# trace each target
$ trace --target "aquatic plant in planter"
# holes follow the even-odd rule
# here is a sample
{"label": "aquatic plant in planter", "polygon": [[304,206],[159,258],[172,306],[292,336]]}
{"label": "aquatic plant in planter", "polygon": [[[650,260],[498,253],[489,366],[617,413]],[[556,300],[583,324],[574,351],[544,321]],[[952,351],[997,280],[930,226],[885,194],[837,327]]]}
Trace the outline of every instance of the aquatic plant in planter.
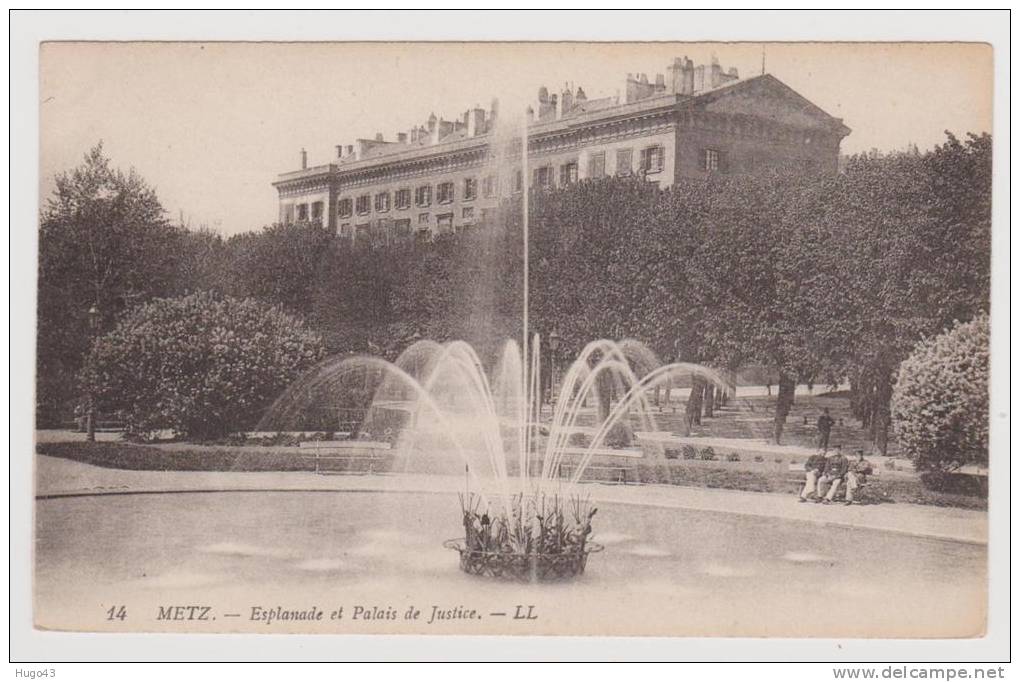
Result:
{"label": "aquatic plant in planter", "polygon": [[589,540],[592,530],[591,521],[597,511],[587,497],[573,496],[567,499],[558,495],[549,496],[540,493],[530,496],[515,494],[501,512],[490,514],[489,510],[480,511],[481,497],[470,493],[460,495],[465,538],[446,541],[445,546],[460,553],[460,569],[467,573],[487,577],[527,582],[564,580],[583,574],[589,554],[603,550],[602,546]]}

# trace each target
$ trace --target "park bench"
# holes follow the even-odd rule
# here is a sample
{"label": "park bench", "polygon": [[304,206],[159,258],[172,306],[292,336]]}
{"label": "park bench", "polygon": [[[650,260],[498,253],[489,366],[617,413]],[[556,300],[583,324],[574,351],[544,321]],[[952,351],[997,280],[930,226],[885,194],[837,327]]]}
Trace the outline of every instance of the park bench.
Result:
{"label": "park bench", "polygon": [[[580,480],[594,481],[625,484],[630,480],[637,481],[633,475],[634,467],[625,465],[588,465]],[[576,465],[572,464],[560,464],[558,470],[559,477],[564,478],[571,478],[576,469]],[[605,478],[587,476],[596,472],[605,472],[606,476]]]}
{"label": "park bench", "polygon": [[[878,504],[878,498],[872,494],[875,490],[870,486],[875,476],[879,474],[877,469],[873,473],[866,477],[865,482],[859,483],[855,495],[855,501],[864,504]],[[805,471],[801,468],[794,470],[792,463],[789,470],[789,474],[786,479],[787,483],[795,484],[795,493],[798,494],[802,491],[805,483]],[[845,499],[845,480],[840,482],[840,489],[836,495],[836,500]]]}
{"label": "park bench", "polygon": [[382,442],[336,441],[312,441],[299,443],[301,450],[309,452],[305,456],[311,458],[315,473],[320,475],[337,474],[371,474],[383,471],[391,458],[389,452],[390,444]]}

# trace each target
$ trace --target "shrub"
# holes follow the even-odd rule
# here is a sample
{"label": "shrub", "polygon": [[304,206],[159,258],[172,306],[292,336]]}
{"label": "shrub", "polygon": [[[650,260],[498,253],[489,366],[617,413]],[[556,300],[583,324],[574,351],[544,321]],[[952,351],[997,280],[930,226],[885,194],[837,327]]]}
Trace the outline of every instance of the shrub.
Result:
{"label": "shrub", "polygon": [[665,459],[675,460],[680,458],[681,451],[673,448],[664,448],[664,455]]}
{"label": "shrub", "polygon": [[[901,364],[898,379],[894,389],[892,409],[895,428],[901,448],[914,462],[919,472],[950,472],[966,464],[988,465],[988,399],[989,325],[987,315],[982,315],[969,323],[959,324],[936,338],[918,343],[910,357]],[[943,479],[936,475],[924,479],[934,483]]]}
{"label": "shrub", "polygon": [[632,443],[632,435],[629,427],[620,421],[612,426],[602,442],[606,447],[616,449],[629,447]]}
{"label": "shrub", "polygon": [[699,459],[706,461],[715,461],[717,458],[716,454],[714,450],[711,446],[706,446],[700,450]]}
{"label": "shrub", "polygon": [[129,434],[146,437],[161,429],[171,429],[176,435],[196,439],[213,439],[253,426],[269,403],[294,379],[323,356],[323,345],[319,335],[305,328],[300,321],[278,309],[253,300],[238,300],[201,293],[174,299],[159,299],[130,310],[114,329],[94,342],[81,377],[103,411],[122,411]]}
{"label": "shrub", "polygon": [[591,444],[591,438],[586,433],[574,432],[568,437],[568,443],[571,447],[586,448]]}
{"label": "shrub", "polygon": [[726,462],[737,462],[741,461],[740,453],[732,452],[726,455]]}
{"label": "shrub", "polygon": [[688,460],[692,460],[697,458],[698,452],[696,447],[690,444],[683,444],[681,451],[683,459]]}

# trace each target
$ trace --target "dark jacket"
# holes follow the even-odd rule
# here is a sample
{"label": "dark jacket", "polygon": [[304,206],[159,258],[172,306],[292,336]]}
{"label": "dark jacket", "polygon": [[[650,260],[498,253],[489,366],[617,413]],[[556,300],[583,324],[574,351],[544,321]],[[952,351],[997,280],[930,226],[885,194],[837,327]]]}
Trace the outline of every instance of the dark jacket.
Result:
{"label": "dark jacket", "polygon": [[827,458],[824,475],[832,479],[844,477],[848,470],[849,463],[846,457],[841,454]]}
{"label": "dark jacket", "polygon": [[832,427],[835,423],[834,419],[831,416],[823,414],[824,415],[819,416],[816,423],[818,430],[822,432],[830,432]]}
{"label": "dark jacket", "polygon": [[860,479],[864,479],[867,476],[873,473],[873,466],[866,460],[854,460],[849,463],[848,471],[852,471],[856,473]]}
{"label": "dark jacket", "polygon": [[826,462],[826,457],[820,454],[816,454],[810,456],[806,461],[804,467],[806,471],[811,471],[813,470],[819,473],[824,470]]}

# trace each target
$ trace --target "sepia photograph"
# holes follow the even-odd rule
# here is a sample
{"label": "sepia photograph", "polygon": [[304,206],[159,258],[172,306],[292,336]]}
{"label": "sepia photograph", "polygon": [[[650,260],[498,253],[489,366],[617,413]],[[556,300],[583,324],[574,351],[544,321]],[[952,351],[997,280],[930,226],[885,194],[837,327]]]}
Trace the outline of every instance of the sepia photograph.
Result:
{"label": "sepia photograph", "polygon": [[1009,473],[1006,451],[990,456],[990,373],[1009,364],[991,355],[994,46],[983,42],[455,41],[170,41],[58,39],[38,44],[38,214],[34,330],[31,586],[32,628],[43,633],[644,637],[977,640],[989,631],[989,480]]}

